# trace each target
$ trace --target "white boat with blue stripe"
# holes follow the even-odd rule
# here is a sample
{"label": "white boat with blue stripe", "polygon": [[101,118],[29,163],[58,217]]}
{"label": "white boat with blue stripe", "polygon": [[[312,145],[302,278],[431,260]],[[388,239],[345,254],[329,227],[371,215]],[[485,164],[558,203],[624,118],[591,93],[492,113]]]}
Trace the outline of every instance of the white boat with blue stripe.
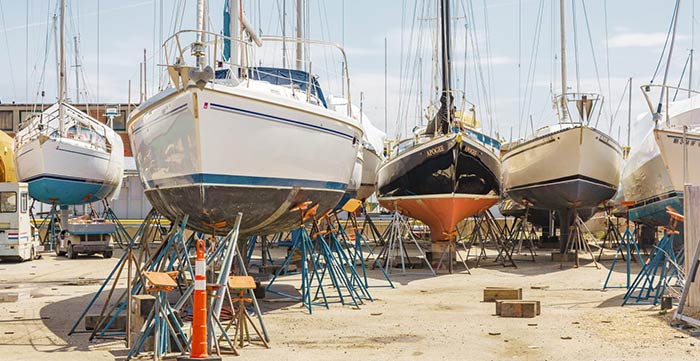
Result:
{"label": "white boat with blue stripe", "polygon": [[122,139],[112,128],[83,113],[66,102],[65,59],[64,39],[65,1],[61,1],[61,17],[59,55],[59,77],[58,102],[39,114],[27,120],[21,130],[16,134],[14,142],[15,165],[17,177],[20,182],[27,182],[30,196],[43,203],[61,205],[75,205],[89,203],[115,196],[120,188],[123,175],[124,152]]}
{"label": "white boat with blue stripe", "polygon": [[[288,230],[298,226],[300,221],[299,212],[289,212],[297,204],[308,201],[319,205],[319,214],[334,207],[342,197],[349,183],[363,134],[359,123],[328,108],[317,80],[306,71],[274,68],[251,67],[232,58],[230,67],[214,71],[212,66],[205,64],[205,59],[217,59],[217,47],[231,40],[231,54],[238,54],[244,45],[251,57],[249,63],[256,64],[250,44],[218,34],[199,30],[182,30],[164,43],[164,53],[175,52],[175,61],[168,61],[167,67],[171,82],[170,87],[140,105],[130,116],[128,126],[133,152],[148,199],[159,212],[172,220],[189,215],[187,227],[211,234],[221,234],[230,231],[238,212],[242,212],[241,235],[268,234]],[[205,49],[211,49],[212,53],[206,55]]]}

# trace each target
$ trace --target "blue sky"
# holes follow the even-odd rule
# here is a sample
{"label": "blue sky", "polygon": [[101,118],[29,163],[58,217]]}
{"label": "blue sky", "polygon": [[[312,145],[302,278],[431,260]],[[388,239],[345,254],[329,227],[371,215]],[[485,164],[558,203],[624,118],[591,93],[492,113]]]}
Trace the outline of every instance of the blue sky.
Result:
{"label": "blue sky", "polygon": [[[543,17],[534,78],[530,81],[532,99],[529,107],[535,128],[554,121],[551,105],[550,84],[559,93],[558,71],[553,73],[554,60],[558,53],[558,1],[546,0],[454,0],[453,13],[456,25],[454,52],[456,86],[464,87],[463,70],[467,64],[467,98],[477,104],[477,111],[486,131],[498,131],[502,139],[524,134],[530,126],[520,121],[527,70],[530,63],[539,7],[543,5]],[[398,130],[405,134],[417,121],[417,105],[429,103],[431,89],[430,20],[415,21],[414,44],[409,45],[414,6],[422,6],[422,0],[310,0],[310,37],[343,43],[349,58],[352,95],[355,102],[359,102],[359,93],[364,92],[364,109],[377,127],[384,128],[384,38],[388,39],[388,126],[390,136]],[[658,61],[670,21],[674,2],[670,0],[611,1],[597,0],[575,0],[581,90],[598,92],[600,86],[610,105],[604,107],[606,114],[616,109],[628,77],[634,77],[633,100],[633,127],[636,132],[651,125],[645,120],[635,121],[637,114],[647,110],[638,85],[649,81]],[[177,0],[69,0],[71,11],[69,37],[80,34],[81,77],[87,85],[86,93],[80,96],[96,102],[98,95],[98,37],[97,16],[99,3],[99,101],[126,102],[128,92],[128,80],[132,80],[132,99],[137,99],[140,60],[146,47],[149,58],[149,95],[156,91],[158,79],[154,67],[158,60],[150,57],[160,40],[160,4],[163,6],[163,37],[172,33],[171,20]],[[4,102],[42,101],[37,96],[42,89],[46,92],[45,103],[53,102],[56,93],[54,41],[50,28],[57,0],[0,0],[2,11],[0,30],[0,65],[7,75],[0,78],[0,98]],[[685,1],[681,6],[676,47],[670,73],[670,83],[677,83],[689,50],[693,45],[693,2]],[[282,0],[244,0],[248,19],[265,34],[281,34],[279,10]],[[567,0],[569,87],[576,87],[572,0]],[[414,84],[408,97],[406,84],[417,81],[418,71],[405,70],[408,62],[418,59],[415,41],[423,38],[421,50],[422,86]],[[221,31],[223,0],[210,0],[211,29]],[[467,61],[464,56],[466,34],[464,10],[470,8],[474,12],[467,25],[478,45],[480,57],[476,60],[474,45],[467,45]],[[615,138],[626,129],[626,99],[611,132]],[[194,28],[194,0],[187,0],[183,28]],[[483,94],[483,83],[490,83],[488,117]],[[76,94],[72,67],[69,71],[69,96]],[[596,77],[589,43],[593,44],[600,77]],[[585,4],[592,36],[589,41],[583,10]],[[606,59],[605,6],[607,6],[607,39],[609,55]],[[292,1],[287,0],[290,24],[293,20]],[[522,83],[518,86],[518,62],[520,58]],[[418,88],[423,89],[423,101],[417,100]],[[482,70],[484,82],[479,81],[478,67]],[[608,94],[608,60],[610,85]],[[68,58],[75,57],[71,48]],[[519,40],[519,7],[521,23]]]}

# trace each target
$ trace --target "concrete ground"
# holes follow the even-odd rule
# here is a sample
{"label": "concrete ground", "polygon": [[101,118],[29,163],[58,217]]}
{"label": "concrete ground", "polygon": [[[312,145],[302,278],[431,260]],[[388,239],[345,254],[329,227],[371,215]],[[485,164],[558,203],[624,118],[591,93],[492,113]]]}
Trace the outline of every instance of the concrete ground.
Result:
{"label": "concrete ground", "polygon": [[[297,303],[269,301],[270,297],[261,303],[272,340],[271,350],[252,345],[241,350],[241,356],[227,359],[296,360],[300,359],[337,360],[359,357],[368,360],[645,360],[662,359],[687,360],[700,358],[700,340],[668,325],[669,315],[660,314],[658,306],[620,306],[624,290],[601,291],[610,261],[599,271],[590,262],[575,270],[570,263],[561,271],[558,263],[548,262],[549,252],[541,251],[536,263],[517,256],[517,268],[505,268],[488,260],[470,273],[442,274],[435,277],[424,274],[391,275],[396,288],[370,288],[374,300],[356,308],[333,303],[328,310],[317,306],[311,316]],[[122,341],[87,342],[87,334],[67,335],[73,323],[118,259],[105,260],[98,256],[70,260],[45,253],[43,259],[24,263],[0,262],[0,288],[16,288],[28,295],[23,301],[0,303],[0,360],[76,360],[125,359],[127,352]],[[501,318],[494,315],[495,304],[482,302],[482,289],[487,286],[522,287],[525,299],[542,301],[542,315],[535,318]],[[300,284],[298,276],[286,276],[278,285],[289,289]],[[611,284],[624,284],[623,267],[618,265]],[[370,281],[373,285],[386,285],[380,273],[375,271]]]}

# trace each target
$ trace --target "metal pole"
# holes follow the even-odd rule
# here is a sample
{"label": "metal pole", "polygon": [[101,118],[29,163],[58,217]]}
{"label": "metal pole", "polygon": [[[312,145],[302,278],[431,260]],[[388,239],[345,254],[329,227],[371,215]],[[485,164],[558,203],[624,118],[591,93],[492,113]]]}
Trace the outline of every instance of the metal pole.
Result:
{"label": "metal pole", "polygon": [[143,94],[143,64],[141,63],[139,63],[139,103],[143,103],[144,99]]}
{"label": "metal pole", "polygon": [[131,81],[129,78],[128,82],[128,86],[127,105],[127,118],[130,114],[131,108]]}
{"label": "metal pole", "polygon": [[144,48],[143,55],[143,86],[144,100],[148,99],[147,90],[147,52],[146,48]]}
{"label": "metal pole", "polygon": [[79,69],[80,65],[77,63],[79,63],[78,44],[78,37],[74,36],[75,63],[74,68],[75,66],[75,77],[76,95],[75,104],[79,104],[80,103],[79,82]]}
{"label": "metal pole", "polygon": [[[681,0],[677,0],[676,3],[674,12],[673,27],[670,46],[663,80],[659,102],[656,113],[654,116],[655,125],[658,127],[658,122],[661,116],[662,105],[665,93],[666,93],[666,88],[669,71],[675,42],[677,26],[679,5]],[[667,126],[671,126],[668,117],[666,119]],[[666,103],[668,106],[668,101]]]}
{"label": "metal pole", "polygon": [[566,65],[566,39],[565,4],[565,0],[560,0],[560,32],[561,36],[560,40],[561,54],[561,73],[562,93],[561,97],[562,121],[567,121],[569,117],[567,107],[567,81],[566,72],[567,74]]}
{"label": "metal pole", "polygon": [[65,65],[66,60],[65,53],[65,9],[66,5],[65,0],[61,0],[60,9],[59,47],[59,93],[58,97],[59,107],[59,133],[62,137],[64,133],[64,125],[65,111],[62,103],[65,101],[65,74],[66,70]]}
{"label": "metal pole", "polygon": [[688,182],[688,151],[687,147],[688,143],[687,135],[688,127],[689,126],[685,125],[683,127],[683,175],[684,185],[689,183]]}
{"label": "metal pole", "polygon": [[688,97],[689,99],[692,95],[692,90],[691,92],[692,86],[693,64],[694,53],[694,49],[690,48],[690,61],[689,70],[688,89]]}
{"label": "metal pole", "polygon": [[287,15],[286,8],[287,10],[286,4],[286,0],[282,0],[282,54],[282,60],[283,68],[287,68],[287,63],[286,38],[286,19]]}
{"label": "metal pole", "polygon": [[388,60],[387,45],[387,39],[385,36],[384,43],[384,71],[384,124],[384,131],[388,136],[388,129],[387,131],[388,121],[388,111],[387,107],[388,91],[388,63],[387,58]]}
{"label": "metal pole", "polygon": [[230,47],[231,51],[230,56],[230,70],[233,76],[234,71],[241,63],[239,58],[240,52],[238,40],[240,39],[241,28],[240,27],[240,0],[229,0],[229,13],[230,17],[229,28],[230,38],[231,36]]}
{"label": "metal pole", "polygon": [[449,0],[442,0],[441,7],[441,24],[442,46],[442,91],[444,99],[444,106],[446,111],[447,123],[451,125],[452,119],[452,106],[451,75],[451,50],[450,27],[450,13]]}
{"label": "metal pole", "polygon": [[296,34],[297,39],[296,44],[296,70],[303,70],[303,45],[302,40],[304,35],[303,32],[302,0],[296,0],[296,27],[297,25]]}
{"label": "metal pole", "polygon": [[629,84],[628,105],[628,114],[627,135],[627,146],[629,149],[631,142],[631,127],[632,105],[632,77],[630,77],[629,80]]}

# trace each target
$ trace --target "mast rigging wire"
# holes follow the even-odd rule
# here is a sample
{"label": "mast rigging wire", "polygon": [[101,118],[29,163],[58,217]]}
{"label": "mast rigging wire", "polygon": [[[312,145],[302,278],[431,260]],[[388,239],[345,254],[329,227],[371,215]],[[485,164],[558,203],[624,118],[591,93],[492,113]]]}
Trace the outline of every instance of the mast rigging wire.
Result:
{"label": "mast rigging wire", "polygon": [[[15,84],[11,53],[7,50],[9,69],[9,74],[11,82],[12,92],[13,96],[13,100],[17,99],[16,87]],[[2,21],[2,28],[5,40],[6,49],[10,50],[10,46],[9,39],[7,33],[7,29],[5,19],[5,15],[2,4],[2,0],[0,0],[0,18]]]}

